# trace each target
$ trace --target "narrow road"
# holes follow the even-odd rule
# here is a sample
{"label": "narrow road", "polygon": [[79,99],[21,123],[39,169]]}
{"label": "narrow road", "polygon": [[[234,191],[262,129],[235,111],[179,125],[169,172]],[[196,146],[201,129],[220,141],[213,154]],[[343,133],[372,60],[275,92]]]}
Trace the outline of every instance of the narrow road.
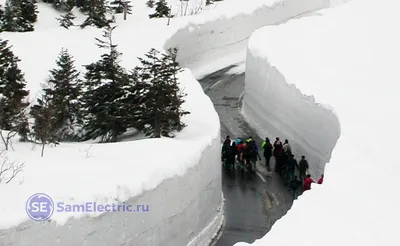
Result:
{"label": "narrow road", "polygon": [[[243,173],[237,170],[231,173],[223,169],[222,174],[223,189],[225,200],[225,224],[222,229],[222,233],[214,245],[219,246],[231,246],[238,242],[246,242],[251,243],[262,237],[271,229],[272,225],[288,211],[292,204],[292,199],[290,194],[284,186],[280,177],[274,173],[268,173],[263,165],[258,165],[259,172],[256,175],[248,173]],[[208,75],[199,81],[206,93],[211,99],[219,115],[221,123],[221,135],[224,139],[228,134],[233,139],[240,137],[246,138],[252,136],[260,146],[261,140],[241,117],[239,109],[240,104],[239,99],[244,89],[244,74],[238,74],[232,75],[227,72],[235,66],[231,66]]]}

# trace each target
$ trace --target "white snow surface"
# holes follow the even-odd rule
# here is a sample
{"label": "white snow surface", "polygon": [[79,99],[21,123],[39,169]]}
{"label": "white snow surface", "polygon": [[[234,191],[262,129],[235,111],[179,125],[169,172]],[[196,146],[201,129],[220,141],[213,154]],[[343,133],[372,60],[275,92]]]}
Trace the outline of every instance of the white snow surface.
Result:
{"label": "white snow surface", "polygon": [[196,78],[200,78],[215,71],[236,63],[244,62],[246,58],[246,51],[248,39],[254,31],[266,25],[273,25],[281,23],[291,18],[297,17],[330,6],[330,0],[225,0],[218,3],[215,8],[192,17],[188,20],[188,24],[179,29],[165,44],[164,48],[174,47],[178,47],[180,51],[178,54],[178,61],[186,67],[190,68]]}
{"label": "white snow surface", "polygon": [[[188,94],[183,108],[192,113],[184,117],[184,121],[188,126],[173,139],[166,138],[107,144],[86,143],[82,144],[63,144],[54,148],[46,147],[44,157],[40,158],[40,147],[32,148],[31,144],[13,142],[14,151],[8,151],[6,154],[11,161],[16,160],[26,165],[22,173],[10,183],[0,185],[0,192],[5,195],[0,199],[0,229],[16,226],[29,219],[25,211],[26,200],[34,193],[41,192],[48,194],[55,200],[73,201],[79,203],[90,201],[97,201],[102,204],[117,200],[121,202],[138,195],[144,191],[156,188],[163,180],[184,175],[187,169],[195,166],[203,155],[219,152],[219,147],[211,150],[207,153],[202,153],[215,139],[219,139],[219,118],[209,98],[204,94],[200,85],[193,77],[187,68],[179,77],[182,89]],[[59,14],[48,4],[39,3],[39,13],[34,32],[24,33],[1,33],[2,38],[7,39],[16,55],[21,59],[20,66],[28,83],[27,88],[31,91],[30,102],[35,103],[42,84],[49,76],[49,70],[55,67],[55,61],[62,47],[67,49],[75,57],[77,70],[84,72],[82,65],[86,65],[97,60],[104,51],[95,46],[95,37],[100,37],[103,31],[89,26],[82,30],[78,27],[67,30],[60,27],[55,19]],[[122,16],[117,15],[117,26],[113,39],[122,53],[122,65],[129,70],[139,63],[136,57],[142,56],[152,47],[161,50],[166,38],[173,34],[181,22],[177,19],[177,26],[166,26],[166,19],[151,20],[130,14],[127,21],[121,20]],[[72,214],[54,213],[51,219],[62,226]],[[76,10],[78,18],[75,23],[80,24],[84,17]],[[145,9],[144,0],[134,7]],[[73,213],[74,217],[78,218],[86,215],[81,213]],[[215,165],[219,165],[219,156],[214,159]],[[99,216],[97,212],[90,216]]]}
{"label": "white snow surface", "polygon": [[[11,244],[24,233],[24,238],[32,238],[37,227],[27,230],[29,219],[25,212],[25,201],[32,193],[43,192],[49,195],[55,200],[71,201],[78,203],[93,201],[104,203],[119,201],[131,201],[134,197],[152,197],[150,192],[142,192],[152,190],[156,195],[162,181],[171,180],[188,175],[188,170],[196,170],[205,164],[201,160],[219,165],[219,147],[214,147],[216,138],[219,142],[219,120],[211,102],[188,70],[180,75],[181,86],[188,95],[184,108],[192,112],[183,120],[189,125],[174,139],[160,139],[133,141],[111,144],[97,144],[89,142],[82,144],[63,144],[55,148],[46,147],[44,157],[40,159],[40,149],[27,144],[13,142],[14,151],[6,152],[8,158],[27,164],[24,170],[12,183],[0,185],[0,192],[4,195],[0,202],[0,229],[15,228],[2,232],[2,236],[8,233]],[[134,15],[129,15],[126,21],[122,20],[122,15],[117,15],[117,28],[114,32],[113,40],[118,44],[118,48],[123,54],[121,61],[123,66],[129,70],[139,63],[136,57],[141,57],[151,48],[159,49],[179,46],[180,60],[184,66],[198,71],[194,75],[214,71],[226,64],[231,64],[236,61],[243,61],[246,42],[252,31],[266,24],[275,24],[295,16],[328,6],[328,0],[253,0],[249,1],[233,0],[226,0],[206,8],[197,15],[171,19],[168,27],[166,18],[149,20],[148,15],[154,11],[145,6],[146,0],[133,1]],[[68,30],[61,28],[55,18],[60,16],[49,4],[39,3],[39,14],[34,33],[1,33],[2,38],[9,40],[15,54],[21,58],[20,67],[25,74],[30,92],[30,102],[34,104],[41,89],[40,85],[48,78],[48,70],[54,68],[56,59],[62,48],[66,48],[75,57],[77,70],[84,72],[82,65],[86,65],[98,59],[103,52],[94,43],[94,37],[101,37],[102,30],[87,26],[83,31],[78,27],[73,27]],[[222,216],[218,194],[220,187],[214,183],[220,181],[219,170],[206,167],[214,175],[207,175],[208,179],[193,184],[205,185],[194,190],[207,194],[213,189],[213,194],[208,201],[210,207],[207,212],[207,206],[199,201],[193,202],[191,197],[183,193],[179,194],[182,200],[191,204],[191,216],[198,216],[200,206],[209,215],[194,220],[197,226],[191,231],[187,231],[192,244],[207,240],[210,233],[214,233],[220,223]],[[51,220],[61,226],[71,219],[71,214],[54,213]],[[74,213],[73,218],[82,219],[80,226],[87,226],[85,216],[98,216],[98,213]],[[73,10],[77,17],[74,21],[78,26],[86,18],[77,10]],[[160,220],[167,220],[177,211],[170,209]],[[109,224],[98,223],[98,231],[105,229]],[[150,229],[146,232],[166,230],[171,227]],[[80,234],[73,234],[77,244],[82,239]],[[141,234],[144,239],[137,238],[141,243],[152,235]],[[170,0],[171,5],[179,6],[179,1]],[[16,225],[23,225],[24,230],[15,230]],[[146,220],[148,227],[156,220]],[[166,238],[157,238],[158,242],[165,242]],[[196,0],[191,0],[191,6],[197,5]],[[79,230],[86,227],[75,226],[74,230]],[[50,238],[40,243],[52,243]],[[186,223],[182,214],[180,223]],[[193,191],[193,187],[189,185],[187,189]],[[208,219],[208,227],[203,223]]]}
{"label": "white snow surface", "polygon": [[[313,185],[311,190],[302,195],[284,217],[275,223],[270,232],[261,239],[255,241],[252,245],[322,245],[326,246],[349,245],[360,245],[367,246],[386,245],[395,246],[400,245],[397,225],[400,218],[397,176],[399,171],[398,162],[391,149],[396,146],[400,135],[400,86],[399,82],[400,38],[398,31],[400,20],[398,13],[400,3],[395,0],[352,0],[346,4],[327,10],[320,11],[320,15],[291,21],[281,26],[263,28],[255,32],[250,39],[248,56],[258,60],[259,67],[267,67],[259,75],[255,75],[257,67],[252,68],[246,63],[246,77],[249,72],[260,78],[257,82],[265,94],[269,89],[279,86],[284,81],[304,94],[314,96],[315,102],[329,105],[333,108],[340,121],[341,133],[325,171],[325,180],[323,185]],[[280,96],[290,101],[295,89],[282,89]],[[289,113],[286,120],[294,123],[294,128],[301,121],[309,122],[310,118],[293,119]],[[296,105],[292,104],[279,108],[284,112],[292,112]],[[310,132],[322,132],[322,125],[310,125]],[[320,136],[322,142],[330,132],[337,129],[326,129]],[[268,104],[276,98],[258,97],[264,104]],[[249,245],[246,243],[237,243],[236,246]]]}

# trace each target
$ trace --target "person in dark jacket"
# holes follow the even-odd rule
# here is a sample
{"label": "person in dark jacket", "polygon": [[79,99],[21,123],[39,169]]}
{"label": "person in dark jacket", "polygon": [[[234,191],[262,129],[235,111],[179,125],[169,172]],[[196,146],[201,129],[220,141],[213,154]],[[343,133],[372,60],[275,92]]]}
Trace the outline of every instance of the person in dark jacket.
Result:
{"label": "person in dark jacket", "polygon": [[238,150],[237,146],[235,142],[234,143],[233,141],[231,146],[233,154],[236,160],[236,156],[238,155]]}
{"label": "person in dark jacket", "polygon": [[247,164],[251,169],[251,171],[255,171],[257,158],[257,156],[260,161],[261,159],[261,158],[258,152],[256,144],[254,140],[252,140],[246,143],[246,147],[245,149],[247,153],[246,154],[246,158]]}
{"label": "person in dark jacket", "polygon": [[301,187],[302,183],[297,177],[298,176],[294,176],[293,180],[290,183],[290,189],[292,192],[292,196],[293,200],[297,198],[299,188]]}
{"label": "person in dark jacket", "polygon": [[265,140],[262,144],[263,153],[266,161],[266,166],[268,170],[269,172],[270,170],[270,159],[272,155],[272,150],[273,148],[268,137],[267,136]]}
{"label": "person in dark jacket", "polygon": [[305,156],[302,156],[300,161],[299,163],[299,167],[300,179],[303,183],[306,178],[306,173],[309,168],[309,165],[306,159],[305,160]]}
{"label": "person in dark jacket", "polygon": [[226,153],[228,148],[230,148],[231,144],[231,140],[228,138],[226,138],[223,144],[221,152],[221,160],[223,163],[226,157]]}
{"label": "person in dark jacket", "polygon": [[274,146],[273,155],[275,158],[275,172],[280,173],[281,173],[281,168],[283,164],[282,163],[282,151],[283,153],[282,146],[283,146],[281,141],[280,141],[279,137],[276,137],[276,141],[274,142]]}
{"label": "person in dark jacket", "polygon": [[228,144],[224,153],[224,163],[226,168],[229,169],[233,169],[235,160],[235,156],[234,152],[235,152],[230,144],[229,145]]}
{"label": "person in dark jacket", "polygon": [[288,182],[291,182],[293,178],[295,173],[295,169],[298,167],[297,160],[295,159],[293,154],[291,154],[288,156],[287,167],[287,174]]}

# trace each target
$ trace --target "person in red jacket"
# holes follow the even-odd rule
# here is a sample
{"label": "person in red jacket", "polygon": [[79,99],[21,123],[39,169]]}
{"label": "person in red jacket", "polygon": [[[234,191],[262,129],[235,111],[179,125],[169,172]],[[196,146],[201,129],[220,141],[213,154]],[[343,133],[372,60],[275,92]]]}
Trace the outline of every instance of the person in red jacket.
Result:
{"label": "person in red jacket", "polygon": [[244,145],[242,141],[240,139],[239,142],[237,146],[237,158],[240,164],[241,162],[242,164],[242,154],[244,151]]}
{"label": "person in red jacket", "polygon": [[304,182],[304,191],[312,189],[311,188],[311,184],[314,183],[314,182],[311,177],[312,176],[308,174],[307,177]]}
{"label": "person in red jacket", "polygon": [[324,175],[325,174],[322,174],[317,183],[320,184],[322,184],[323,183]]}

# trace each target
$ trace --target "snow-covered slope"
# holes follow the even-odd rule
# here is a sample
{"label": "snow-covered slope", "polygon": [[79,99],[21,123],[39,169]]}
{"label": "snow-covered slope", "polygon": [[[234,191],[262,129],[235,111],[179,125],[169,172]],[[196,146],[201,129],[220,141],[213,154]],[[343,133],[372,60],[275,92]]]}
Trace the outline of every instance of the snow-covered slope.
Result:
{"label": "snow-covered slope", "polygon": [[179,29],[165,44],[165,48],[178,46],[180,50],[178,57],[179,62],[185,66],[191,69],[196,78],[198,78],[229,65],[235,63],[244,62],[246,55],[246,50],[248,39],[253,31],[266,25],[271,25],[280,23],[294,17],[316,10],[329,7],[330,0],[225,0],[216,5],[216,8],[193,17],[189,20],[188,24]]}
{"label": "snow-covered slope", "polygon": [[[87,143],[81,144],[63,144],[54,148],[47,146],[43,158],[40,157],[40,147],[29,144],[14,142],[13,146],[15,150],[4,153],[11,161],[16,160],[27,165],[19,176],[8,184],[0,184],[0,192],[5,195],[0,198],[0,245],[55,245],[82,245],[83,241],[90,245],[144,245],[149,242],[158,245],[183,245],[193,240],[193,245],[207,243],[218,229],[222,216],[222,199],[220,165],[220,132],[219,119],[209,98],[204,94],[200,85],[193,77],[191,72],[187,70],[180,75],[181,88],[188,94],[184,108],[192,113],[183,119],[188,126],[173,139],[156,139],[104,144]],[[8,39],[15,54],[21,58],[20,67],[25,74],[30,92],[30,102],[35,103],[41,84],[48,78],[49,70],[55,67],[55,61],[62,47],[66,49],[75,57],[77,70],[84,71],[82,66],[98,60],[103,51],[95,45],[94,37],[101,37],[102,30],[89,27],[82,30],[78,27],[67,30],[60,27],[55,19],[59,14],[47,4],[39,3],[38,21],[34,32],[26,33],[1,33],[2,39]],[[124,22],[121,15],[117,16],[118,27],[114,32],[113,40],[123,54],[121,64],[129,70],[139,63],[136,57],[142,57],[151,47],[161,50],[165,41],[183,22],[176,21],[176,26],[166,26],[166,19],[149,20],[147,15],[133,14]],[[81,213],[54,212],[51,218],[51,223],[35,223],[30,220],[25,210],[27,199],[32,195],[39,192],[46,193],[56,202],[62,201],[66,203],[81,204],[88,202],[96,202],[102,205],[123,202],[135,204],[149,205],[151,211],[142,213]],[[144,0],[133,7],[139,13],[152,12],[144,7]],[[77,12],[78,17],[75,23],[80,24],[84,17]]]}
{"label": "snow-covered slope", "polygon": [[[321,15],[292,21],[280,26],[263,28],[253,34],[249,43],[249,57],[257,58],[259,67],[265,66],[263,79],[258,81],[260,88],[266,93],[272,88],[278,87],[283,81],[297,87],[304,94],[314,96],[317,103],[329,104],[334,109],[341,123],[341,133],[325,171],[325,180],[323,185],[313,185],[311,190],[295,201],[291,210],[273,226],[272,230],[263,238],[257,241],[252,245],[323,245],[327,246],[348,245],[374,246],[379,245],[395,246],[400,245],[397,225],[400,218],[400,199],[398,195],[398,181],[399,163],[392,149],[396,148],[400,133],[400,83],[399,63],[400,57],[400,37],[398,33],[400,18],[397,12],[400,7],[400,2],[393,0],[353,0],[348,3],[333,9],[321,11]],[[283,112],[292,112],[298,105],[290,103],[294,92],[288,86],[280,92],[289,102],[278,109]],[[276,102],[276,98],[255,94],[264,105]],[[287,114],[287,121],[296,127],[299,123],[291,114]],[[310,124],[311,132],[320,132],[323,126]],[[256,68],[247,68],[246,74],[261,78],[261,75],[254,75]],[[329,134],[338,130],[331,126],[325,130]],[[321,142],[329,139],[321,132]],[[302,121],[309,122],[309,118],[303,117]],[[236,245],[249,245],[246,243],[237,243]],[[261,110],[259,114],[267,113]],[[305,137],[309,132],[303,132]],[[319,118],[319,114],[312,117]]]}

